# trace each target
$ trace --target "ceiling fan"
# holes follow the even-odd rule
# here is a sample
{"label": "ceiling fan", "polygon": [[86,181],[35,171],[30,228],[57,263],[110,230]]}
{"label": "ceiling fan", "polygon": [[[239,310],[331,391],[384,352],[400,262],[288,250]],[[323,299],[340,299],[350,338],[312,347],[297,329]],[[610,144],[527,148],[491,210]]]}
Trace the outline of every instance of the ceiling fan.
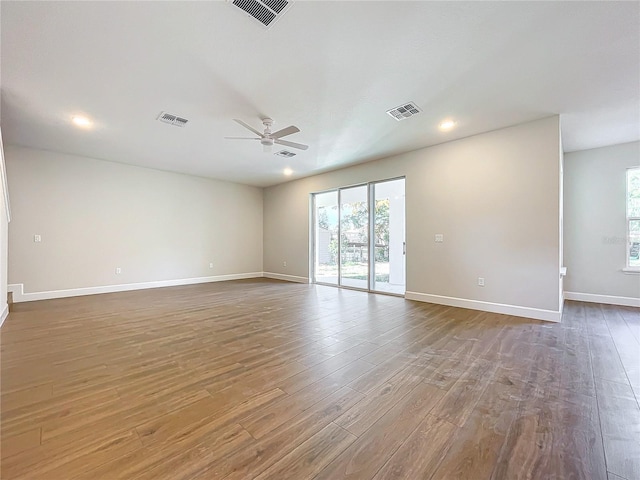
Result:
{"label": "ceiling fan", "polygon": [[273,145],[277,144],[303,150],[308,149],[308,145],[282,140],[281,139],[282,137],[296,133],[300,131],[298,127],[294,126],[290,126],[282,129],[275,132],[271,132],[271,127],[274,123],[272,119],[268,118],[264,118],[262,122],[264,126],[264,133],[260,132],[241,120],[237,119],[234,119],[235,122],[241,125],[255,134],[258,135],[258,138],[252,137],[224,137],[227,139],[252,140],[259,140],[262,145],[265,152],[270,152]]}

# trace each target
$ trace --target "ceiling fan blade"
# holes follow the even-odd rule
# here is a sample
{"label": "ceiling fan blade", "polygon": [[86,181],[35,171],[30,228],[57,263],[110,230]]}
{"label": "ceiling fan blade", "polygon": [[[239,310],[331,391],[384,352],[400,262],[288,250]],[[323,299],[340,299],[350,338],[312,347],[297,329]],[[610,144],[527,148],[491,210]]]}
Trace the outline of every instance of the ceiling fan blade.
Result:
{"label": "ceiling fan blade", "polygon": [[289,127],[284,128],[271,134],[271,138],[277,139],[282,137],[296,133],[300,131],[298,127],[293,126],[289,126]]}
{"label": "ceiling fan blade", "polygon": [[260,138],[250,137],[223,137],[226,139],[230,139],[247,140],[261,140]]}
{"label": "ceiling fan blade", "polygon": [[235,122],[241,125],[247,129],[251,131],[257,135],[261,138],[265,137],[264,136],[263,133],[260,132],[252,127],[241,120],[237,119],[234,119]]}
{"label": "ceiling fan blade", "polygon": [[293,142],[282,140],[276,139],[274,143],[279,144],[303,150],[307,150],[309,148],[308,145],[301,144]]}

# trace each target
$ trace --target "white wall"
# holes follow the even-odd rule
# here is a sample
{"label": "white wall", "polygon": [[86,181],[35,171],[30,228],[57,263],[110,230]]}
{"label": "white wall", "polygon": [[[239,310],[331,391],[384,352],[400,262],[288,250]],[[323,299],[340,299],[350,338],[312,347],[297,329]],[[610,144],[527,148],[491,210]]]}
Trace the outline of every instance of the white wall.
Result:
{"label": "white wall", "polygon": [[3,147],[1,129],[0,132],[0,326],[8,315],[7,294],[8,280],[7,276],[8,272],[8,220],[6,199],[8,195],[5,189],[5,177]]}
{"label": "white wall", "polygon": [[[137,167],[82,157],[5,145],[5,153],[11,197],[12,215],[9,231],[9,284],[24,284],[24,293],[54,291],[144,282],[169,281],[194,278],[262,272],[262,189],[231,183]],[[42,243],[34,243],[34,234],[41,235]],[[121,267],[122,273],[116,276],[115,267]]]}
{"label": "white wall", "polygon": [[[640,141],[619,145],[565,154],[564,187],[565,200],[564,223],[564,256],[568,271],[565,283],[566,298],[627,304],[640,306],[640,302],[627,301],[623,299],[640,299],[640,274],[627,274],[622,271],[626,262],[626,212],[625,199],[626,168],[640,165]],[[602,298],[601,296],[614,297],[620,298]]]}
{"label": "white wall", "polygon": [[[279,275],[290,275],[303,280],[309,278],[309,208],[310,193],[347,185],[406,175],[407,253],[407,297],[559,321],[560,261],[560,132],[558,116],[541,120],[423,149],[406,154],[294,181],[265,189],[264,196],[264,271]],[[444,233],[444,243],[434,243],[435,233]],[[477,287],[477,277],[485,277],[486,287]]]}

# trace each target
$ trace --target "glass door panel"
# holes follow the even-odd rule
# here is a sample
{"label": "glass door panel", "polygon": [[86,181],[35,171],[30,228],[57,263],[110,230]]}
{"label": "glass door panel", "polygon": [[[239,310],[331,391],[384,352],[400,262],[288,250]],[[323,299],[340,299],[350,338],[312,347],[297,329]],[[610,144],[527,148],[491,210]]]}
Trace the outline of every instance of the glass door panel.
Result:
{"label": "glass door panel", "polygon": [[319,193],[314,196],[315,219],[314,232],[314,262],[314,282],[332,284],[337,285],[339,276],[338,257],[338,238],[339,233],[338,228],[339,224],[338,203],[338,191]]}
{"label": "glass door panel", "polygon": [[340,285],[345,286],[364,289],[369,289],[369,224],[368,191],[367,185],[362,186],[340,189]]}
{"label": "glass door panel", "polygon": [[374,214],[373,243],[375,251],[374,256],[372,290],[389,293],[400,294],[405,294],[405,179],[394,180],[376,183],[373,186]]}

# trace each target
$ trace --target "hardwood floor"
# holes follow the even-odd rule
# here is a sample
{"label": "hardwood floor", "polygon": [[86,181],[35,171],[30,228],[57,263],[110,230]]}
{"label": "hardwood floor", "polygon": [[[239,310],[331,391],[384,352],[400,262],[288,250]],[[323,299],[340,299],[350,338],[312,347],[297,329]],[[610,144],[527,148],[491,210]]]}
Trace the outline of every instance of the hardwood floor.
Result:
{"label": "hardwood floor", "polygon": [[327,479],[592,479],[639,480],[640,474],[640,310],[567,301],[562,324],[557,324],[409,301],[400,298],[332,288],[256,279],[16,304],[1,331],[1,475],[3,479]]}

